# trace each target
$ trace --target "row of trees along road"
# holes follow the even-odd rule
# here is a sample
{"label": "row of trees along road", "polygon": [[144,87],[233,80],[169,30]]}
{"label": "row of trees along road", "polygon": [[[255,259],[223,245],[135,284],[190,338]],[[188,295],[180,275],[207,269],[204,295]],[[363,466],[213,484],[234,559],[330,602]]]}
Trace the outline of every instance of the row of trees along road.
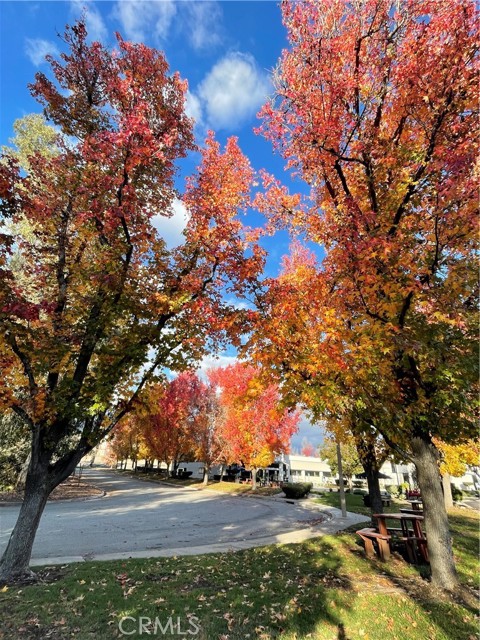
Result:
{"label": "row of trees along road", "polygon": [[414,462],[423,499],[433,582],[452,590],[457,581],[439,471],[439,452],[432,439],[457,443],[477,434],[474,401],[478,391],[476,228],[477,199],[474,166],[478,151],[477,87],[478,33],[474,4],[466,0],[437,2],[373,0],[346,2],[342,0],[282,2],[283,19],[290,42],[274,73],[275,95],[263,108],[261,132],[286,159],[287,167],[310,187],[309,199],[290,194],[272,176],[264,175],[265,192],[256,201],[269,217],[272,229],[287,227],[313,244],[324,246],[327,255],[321,263],[297,242],[279,278],[266,283],[261,305],[259,327],[250,344],[250,352],[284,382],[282,388],[291,401],[299,401],[315,416],[346,422],[354,434],[377,433],[404,459]]}
{"label": "row of trees along road", "polygon": [[[23,507],[0,565],[0,580],[27,572],[33,540],[48,494],[131,408],[157,368],[183,369],[228,335],[238,345],[242,327],[251,329],[248,351],[280,385],[286,404],[302,404],[313,416],[347,428],[364,447],[368,468],[374,468],[378,435],[403,458],[414,462],[423,497],[433,582],[449,590],[457,583],[434,440],[455,444],[476,434],[473,405],[477,387],[475,178],[473,167],[477,152],[476,86],[477,30],[475,7],[469,0],[428,0],[307,1],[282,3],[283,19],[290,42],[273,75],[275,93],[263,109],[261,132],[285,158],[288,168],[311,189],[309,199],[293,194],[265,172],[262,186],[252,203],[253,170],[233,139],[222,152],[210,133],[197,174],[188,181],[183,201],[190,213],[183,245],[171,251],[149,224],[153,214],[169,215],[175,195],[173,181],[176,160],[195,148],[191,122],[183,113],[186,87],[177,74],[170,76],[163,54],[119,40],[119,55],[113,56],[99,43],[88,44],[82,22],[66,31],[70,53],[52,64],[56,85],[40,73],[31,88],[58,132],[50,153],[29,152],[27,163],[7,152],[0,163],[1,231],[0,331],[1,405],[21,417],[31,430],[31,455]],[[264,261],[255,233],[243,228],[236,215],[252,205],[268,216],[267,231],[284,227],[326,252],[323,262],[296,241],[279,277],[257,285]],[[227,308],[224,292],[243,297],[255,292],[257,313]]]}
{"label": "row of trees along road", "polygon": [[255,368],[239,363],[227,367],[213,369],[207,372],[208,382],[203,382],[195,373],[188,371],[181,373],[170,382],[165,384],[157,383],[146,388],[133,409],[118,425],[109,444],[110,454],[114,460],[131,459],[134,463],[140,459],[147,460],[152,466],[155,460],[166,463],[174,472],[182,461],[201,461],[204,466],[204,483],[208,482],[209,469],[213,464],[226,465],[241,460],[252,473],[255,482],[257,468],[268,466],[278,454],[288,452],[291,435],[298,429],[299,413],[280,406],[278,388],[275,384],[263,385]]}
{"label": "row of trees along road", "polygon": [[169,75],[165,55],[153,49],[118,39],[118,52],[113,54],[97,42],[89,44],[83,21],[66,30],[65,42],[70,52],[51,62],[54,81],[39,73],[30,90],[44,107],[47,119],[56,127],[53,141],[45,149],[45,137],[31,136],[28,153],[3,152],[0,164],[0,273],[0,368],[2,372],[0,407],[17,414],[31,430],[31,454],[21,511],[0,564],[0,581],[28,573],[33,540],[49,493],[73,471],[78,461],[106,436],[129,411],[143,387],[161,368],[182,369],[231,335],[235,343],[243,313],[226,305],[224,298],[247,295],[263,266],[263,255],[252,232],[244,227],[237,216],[248,208],[253,171],[233,138],[222,152],[211,133],[207,139],[197,173],[190,178],[182,200],[190,214],[183,244],[171,250],[150,222],[153,215],[171,216],[177,160],[196,148],[192,134],[193,122],[184,114],[186,84],[177,74]]}

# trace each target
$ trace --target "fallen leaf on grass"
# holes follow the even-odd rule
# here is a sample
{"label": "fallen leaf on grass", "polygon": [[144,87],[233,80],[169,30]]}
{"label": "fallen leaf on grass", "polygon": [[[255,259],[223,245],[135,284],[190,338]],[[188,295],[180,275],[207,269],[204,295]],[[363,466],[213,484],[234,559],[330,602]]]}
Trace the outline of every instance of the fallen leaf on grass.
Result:
{"label": "fallen leaf on grass", "polygon": [[228,630],[232,630],[232,629],[234,625],[234,617],[228,612],[224,614],[223,617],[227,622]]}

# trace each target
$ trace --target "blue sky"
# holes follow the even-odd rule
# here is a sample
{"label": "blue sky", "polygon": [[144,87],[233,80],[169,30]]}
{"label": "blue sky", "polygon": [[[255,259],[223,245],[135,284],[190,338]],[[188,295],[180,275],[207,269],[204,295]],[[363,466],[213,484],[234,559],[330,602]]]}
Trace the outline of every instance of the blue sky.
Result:
{"label": "blue sky", "polygon": [[[157,0],[153,1],[135,0],[98,1],[86,0],[25,2],[0,0],[0,99],[1,103],[0,144],[6,144],[11,136],[13,120],[32,112],[40,112],[40,106],[29,94],[28,86],[37,71],[50,72],[44,56],[49,53],[55,55],[61,52],[63,43],[59,37],[67,23],[72,23],[86,7],[87,27],[91,38],[114,47],[116,30],[126,39],[141,41],[165,51],[172,71],[178,71],[189,83],[187,111],[197,121],[195,132],[200,144],[209,128],[213,129],[222,144],[231,134],[237,136],[242,149],[256,169],[264,168],[286,181],[282,159],[273,153],[270,143],[253,133],[253,128],[259,124],[256,114],[272,90],[270,75],[282,50],[287,44],[277,1],[251,2],[233,2]],[[272,275],[277,272],[281,257],[288,249],[288,236],[282,232],[268,244],[269,253],[267,272]],[[172,244],[181,239],[180,232],[185,219],[185,212],[177,202],[176,215],[166,224],[162,217],[162,231],[171,237]],[[182,172],[177,186],[182,190],[184,176],[193,171],[199,157],[194,154],[182,164]],[[254,218],[250,224],[262,224],[260,218]]]}
{"label": "blue sky", "polygon": [[[154,1],[132,0],[98,1],[73,0],[68,2],[30,1],[0,1],[0,100],[1,104],[0,145],[8,143],[14,120],[29,113],[42,111],[30,95],[27,86],[38,70],[48,73],[45,55],[61,53],[63,43],[58,37],[64,30],[65,24],[73,22],[86,6],[87,26],[91,38],[112,46],[115,42],[114,32],[119,31],[125,39],[140,41],[165,51],[172,71],[177,71],[189,81],[188,112],[196,121],[196,134],[199,142],[203,141],[207,129],[212,128],[222,143],[231,135],[238,136],[241,148],[256,169],[264,168],[286,181],[282,159],[273,154],[270,143],[253,133],[253,128],[259,124],[256,113],[272,90],[270,74],[287,43],[278,2],[230,1],[218,2],[203,0],[196,2],[168,0]],[[267,273],[277,273],[281,257],[288,250],[288,237],[283,233],[267,242],[269,253]],[[178,202],[175,216],[166,224],[162,217],[162,231],[166,231],[173,245],[179,240],[185,214]],[[299,435],[295,437],[294,446],[299,448],[302,438],[306,436],[315,444],[319,441],[319,429],[304,423]],[[193,157],[183,163],[182,172],[189,173],[199,159]],[[231,351],[221,356],[220,363],[228,363],[235,357]],[[182,187],[183,176],[179,176],[178,187]],[[210,358],[203,365],[214,363]]]}
{"label": "blue sky", "polygon": [[5,143],[11,134],[11,125],[16,118],[39,109],[37,103],[30,97],[27,86],[37,70],[48,71],[44,58],[47,53],[58,54],[63,44],[57,35],[87,7],[87,26],[91,37],[112,46],[115,42],[114,32],[119,31],[124,38],[144,42],[165,51],[172,71],[177,69],[189,82],[188,111],[197,120],[196,134],[202,140],[207,128],[213,128],[221,141],[234,134],[239,137],[241,146],[256,167],[265,166],[278,172],[282,170],[282,160],[274,157],[269,143],[254,135],[252,129],[259,124],[255,114],[271,91],[270,73],[286,43],[278,2],[212,2],[204,0],[197,2],[167,0],[146,2],[142,0],[94,1],[74,0],[70,2],[0,2],[1,103],[2,107],[0,142]]}

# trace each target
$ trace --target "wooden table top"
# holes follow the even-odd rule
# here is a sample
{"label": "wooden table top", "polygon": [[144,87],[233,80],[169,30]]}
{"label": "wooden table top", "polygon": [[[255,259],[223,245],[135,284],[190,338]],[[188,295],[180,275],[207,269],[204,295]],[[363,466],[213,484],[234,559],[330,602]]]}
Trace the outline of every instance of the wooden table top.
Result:
{"label": "wooden table top", "polygon": [[413,520],[417,520],[424,521],[424,515],[409,514],[403,513],[383,513],[381,514],[373,514],[373,517],[377,518],[392,519],[397,520],[406,519]]}

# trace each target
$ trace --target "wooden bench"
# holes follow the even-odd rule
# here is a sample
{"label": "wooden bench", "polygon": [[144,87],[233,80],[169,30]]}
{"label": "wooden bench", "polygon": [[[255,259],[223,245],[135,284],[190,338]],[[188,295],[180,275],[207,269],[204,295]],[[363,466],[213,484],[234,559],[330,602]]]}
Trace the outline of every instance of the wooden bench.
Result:
{"label": "wooden bench", "polygon": [[404,536],[396,538],[399,541],[403,542],[405,545],[408,557],[409,562],[414,564],[418,564],[418,559],[417,548],[421,553],[426,560],[428,557],[426,537],[419,538],[413,535],[406,537]]}
{"label": "wooden bench", "polygon": [[402,537],[404,534],[404,532],[402,528],[394,528],[388,527],[388,529],[387,530],[390,535],[398,537]]}
{"label": "wooden bench", "polygon": [[365,528],[355,533],[359,535],[364,543],[366,557],[374,557],[375,555],[374,541],[377,543],[379,556],[382,561],[387,561],[390,557],[390,542],[391,536],[382,534],[377,531],[373,528]]}
{"label": "wooden bench", "polygon": [[[426,536],[418,537],[411,533],[407,536],[402,528],[394,528],[388,527],[387,531],[392,537],[392,542],[400,542],[405,545],[409,562],[417,564],[418,560],[417,548],[421,548],[422,544],[424,549],[422,555],[426,555],[427,543]],[[408,510],[407,508],[406,512],[413,512],[413,510]],[[418,515],[418,511],[413,514]]]}

